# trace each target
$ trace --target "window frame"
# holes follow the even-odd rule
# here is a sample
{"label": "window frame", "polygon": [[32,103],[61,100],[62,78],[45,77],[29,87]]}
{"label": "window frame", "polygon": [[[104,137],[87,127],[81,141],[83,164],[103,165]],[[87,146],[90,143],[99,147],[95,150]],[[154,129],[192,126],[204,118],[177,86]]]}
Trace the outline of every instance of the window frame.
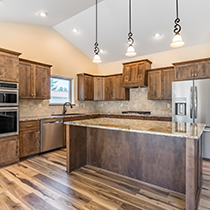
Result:
{"label": "window frame", "polygon": [[[51,78],[56,79],[68,80],[69,82],[69,91],[70,89],[69,93],[69,97],[70,101],[69,102],[73,105],[74,105],[73,102],[74,101],[73,98],[73,92],[74,90],[73,85],[74,83],[73,78],[64,77],[53,75],[51,75],[50,78],[50,85],[51,83]],[[50,100],[49,101],[49,106],[63,106],[64,103],[50,103]],[[51,85],[50,87],[50,94],[51,92]],[[50,99],[51,99],[51,93],[50,95]]]}

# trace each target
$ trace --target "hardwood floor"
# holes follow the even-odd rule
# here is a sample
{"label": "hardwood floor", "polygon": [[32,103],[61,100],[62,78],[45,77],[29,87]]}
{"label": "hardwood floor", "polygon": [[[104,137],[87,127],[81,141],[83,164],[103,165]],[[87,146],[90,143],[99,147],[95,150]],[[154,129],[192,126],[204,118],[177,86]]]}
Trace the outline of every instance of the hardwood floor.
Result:
{"label": "hardwood floor", "polygon": [[[12,209],[19,210],[25,209],[40,210],[115,210],[176,210],[185,209],[185,199],[184,195],[179,194],[147,184],[96,168],[90,166],[86,166],[69,174],[65,173],[66,157],[65,150],[58,150],[58,151],[41,155],[22,161],[18,164],[13,165],[0,169],[0,210],[8,210]],[[210,209],[210,162],[204,162],[204,183],[200,205],[200,210]]]}

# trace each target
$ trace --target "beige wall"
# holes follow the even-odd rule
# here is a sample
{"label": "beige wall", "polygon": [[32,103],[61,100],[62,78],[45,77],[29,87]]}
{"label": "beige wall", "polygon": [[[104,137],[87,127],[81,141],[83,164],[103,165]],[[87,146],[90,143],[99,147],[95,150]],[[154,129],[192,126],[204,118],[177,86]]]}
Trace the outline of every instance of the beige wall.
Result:
{"label": "beige wall", "polygon": [[[127,59],[109,63],[105,64],[101,63],[98,67],[98,73],[106,75],[106,74],[121,73],[122,71],[122,63],[138,60],[144,59],[148,59],[153,62],[152,67],[153,68],[161,67],[170,66],[175,62],[190,60],[202,58],[210,57],[210,43],[207,44],[194,46],[192,47],[184,47],[176,49],[172,49],[168,51],[142,56],[138,56]],[[132,110],[137,111],[151,111],[155,115],[167,115],[171,116],[171,100],[147,100],[147,87],[142,88],[130,89],[130,101],[124,102],[98,102],[96,106],[96,110],[104,113],[108,112],[113,113],[119,113],[122,111]]]}
{"label": "beige wall", "polygon": [[156,68],[160,67],[171,66],[173,62],[177,62],[191,60],[203,58],[210,57],[210,43],[206,44],[193,46],[191,47],[183,47],[175,49],[170,48],[172,49],[171,50],[153,54],[149,54],[144,56],[137,56],[130,58],[126,58],[126,55],[124,60],[120,60],[115,62],[111,62],[106,64],[101,63],[103,64],[98,65],[98,73],[100,74],[104,74],[121,73],[122,71],[122,63],[138,60],[144,59],[148,59],[152,61],[152,68]]}
{"label": "beige wall", "polygon": [[[44,27],[31,25],[10,23],[0,22],[0,27],[1,31],[0,36],[0,47],[22,53],[20,57],[36,61],[53,65],[51,73],[53,75],[57,75],[61,76],[75,79],[74,86],[77,87],[76,80],[76,74],[82,72],[87,72],[95,74],[97,73],[97,65],[92,63],[91,59],[90,59],[72,44],[53,29],[49,27]],[[43,115],[48,115],[51,113],[61,113],[63,107],[49,107],[49,103],[48,100],[43,101],[29,100],[20,100],[20,117],[28,116]],[[79,103],[77,104],[78,108],[73,111],[81,111],[79,112],[91,111],[88,106],[84,107]],[[75,98],[77,97],[75,88]],[[39,108],[41,104],[41,108]]]}

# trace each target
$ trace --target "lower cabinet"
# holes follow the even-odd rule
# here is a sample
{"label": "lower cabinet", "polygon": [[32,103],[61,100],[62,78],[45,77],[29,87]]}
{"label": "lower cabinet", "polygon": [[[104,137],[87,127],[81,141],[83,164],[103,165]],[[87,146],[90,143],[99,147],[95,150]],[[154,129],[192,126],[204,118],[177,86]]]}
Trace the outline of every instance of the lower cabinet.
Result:
{"label": "lower cabinet", "polygon": [[13,163],[18,162],[19,160],[19,141],[18,136],[12,136],[10,137],[6,137],[0,138],[0,167]]}
{"label": "lower cabinet", "polygon": [[19,142],[19,146],[20,158],[26,157],[32,155],[39,154],[40,152],[40,121],[28,121],[26,122],[20,122],[20,127]]}

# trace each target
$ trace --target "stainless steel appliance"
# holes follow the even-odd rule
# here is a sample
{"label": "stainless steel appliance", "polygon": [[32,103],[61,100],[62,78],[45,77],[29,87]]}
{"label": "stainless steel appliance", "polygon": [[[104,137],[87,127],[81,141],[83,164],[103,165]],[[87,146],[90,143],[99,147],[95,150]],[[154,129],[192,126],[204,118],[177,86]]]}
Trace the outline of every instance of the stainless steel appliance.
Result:
{"label": "stainless steel appliance", "polygon": [[201,80],[178,81],[172,83],[172,121],[179,122],[202,123],[207,124],[203,135],[203,158],[210,159],[210,91],[210,79],[203,79]]}
{"label": "stainless steel appliance", "polygon": [[0,82],[0,106],[18,106],[19,102],[18,85],[18,83],[2,82]]}
{"label": "stainless steel appliance", "polygon": [[18,135],[19,131],[19,122],[18,103],[19,99],[18,101],[19,96],[18,91],[18,83],[15,83],[0,81],[0,137],[2,137],[14,135]]}
{"label": "stainless steel appliance", "polygon": [[64,140],[63,131],[64,133],[63,126],[63,120],[59,119],[55,119],[51,120],[42,120],[41,123],[41,146],[40,151],[43,152],[51,150],[58,148],[60,148],[64,146]]}

